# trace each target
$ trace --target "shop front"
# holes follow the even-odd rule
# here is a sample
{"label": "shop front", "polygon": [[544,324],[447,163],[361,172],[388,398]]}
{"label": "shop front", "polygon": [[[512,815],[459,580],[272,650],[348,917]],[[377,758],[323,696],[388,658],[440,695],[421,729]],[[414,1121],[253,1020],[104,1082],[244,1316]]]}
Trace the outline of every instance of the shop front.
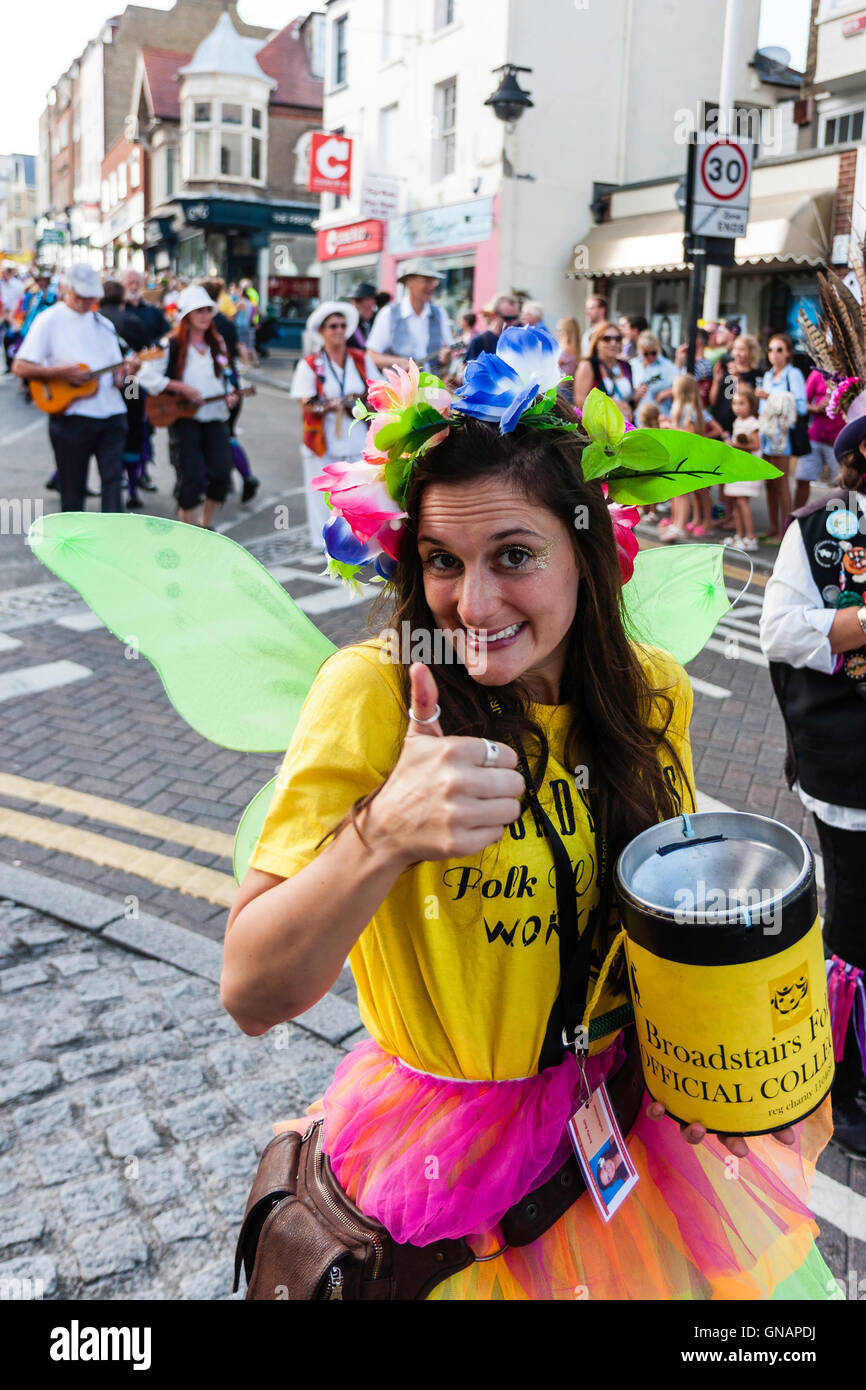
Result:
{"label": "shop front", "polygon": [[[195,198],[176,196],[154,211],[144,227],[145,249],[148,267],[156,274],[174,274],[190,280],[216,274],[230,283],[247,277],[255,283],[266,311],[270,284],[275,280],[304,281],[315,256],[313,224],[318,212],[316,205],[297,203],[271,203],[242,199],[203,196]],[[275,317],[282,323],[282,299],[289,302],[299,313],[315,296],[300,295],[297,283],[277,296]],[[277,285],[278,292],[286,290],[286,285]]]}
{"label": "shop front", "polygon": [[[831,259],[830,237],[835,189],[831,186],[764,192],[769,172],[758,167],[755,173],[746,235],[733,241],[734,265],[722,271],[718,318],[738,320],[741,331],[765,339],[773,331],[789,331],[798,347],[803,347],[798,311],[817,307],[816,270]],[[586,280],[587,293],[604,293],[608,300],[608,316],[643,315],[660,338],[666,352],[686,339],[690,272],[683,255],[683,216],[675,206],[676,183],[663,180],[613,192],[608,219],[589,228],[574,248],[570,278]],[[773,168],[776,189],[782,184],[782,176]],[[813,164],[812,171],[826,177],[826,170]]]}
{"label": "shop front", "polygon": [[480,306],[495,295],[498,288],[498,262],[499,242],[495,198],[478,198],[464,203],[414,212],[390,219],[387,225],[387,250],[381,258],[382,288],[396,294],[402,263],[419,256],[429,259],[443,279],[436,298],[454,320],[462,310]]}
{"label": "shop front", "polygon": [[322,296],[326,299],[339,300],[349,298],[358,282],[365,281],[379,288],[381,273],[380,262],[384,244],[384,223],[377,219],[368,219],[339,227],[321,228],[316,232],[316,248],[321,271]]}

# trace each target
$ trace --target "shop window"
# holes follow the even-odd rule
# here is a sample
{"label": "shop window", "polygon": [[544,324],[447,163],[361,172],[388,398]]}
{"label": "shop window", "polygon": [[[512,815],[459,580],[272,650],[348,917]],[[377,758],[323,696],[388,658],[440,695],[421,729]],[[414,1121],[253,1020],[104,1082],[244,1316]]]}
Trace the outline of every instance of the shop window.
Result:
{"label": "shop window", "polygon": [[243,176],[242,161],[243,144],[242,137],[238,134],[232,134],[222,131],[220,137],[220,173],[227,176],[239,178]]}
{"label": "shop window", "polygon": [[335,21],[333,30],[334,38],[334,87],[341,87],[347,83],[347,65],[348,47],[347,43],[348,29],[348,15],[343,15]]}
{"label": "shop window", "polygon": [[240,104],[223,102],[221,108],[223,125],[243,125],[243,108]]}
{"label": "shop window", "polygon": [[454,172],[456,160],[456,116],[457,82],[456,77],[438,84],[434,89],[435,141],[434,146],[434,179],[443,179]]}

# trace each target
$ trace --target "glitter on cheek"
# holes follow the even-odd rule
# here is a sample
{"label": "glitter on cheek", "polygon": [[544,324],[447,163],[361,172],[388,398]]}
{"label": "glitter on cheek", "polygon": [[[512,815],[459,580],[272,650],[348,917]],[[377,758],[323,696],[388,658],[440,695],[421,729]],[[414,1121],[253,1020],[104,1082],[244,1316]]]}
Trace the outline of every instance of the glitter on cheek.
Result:
{"label": "glitter on cheek", "polygon": [[549,542],[536,553],[534,557],[536,569],[543,570],[548,567],[554,552],[554,546],[553,542]]}

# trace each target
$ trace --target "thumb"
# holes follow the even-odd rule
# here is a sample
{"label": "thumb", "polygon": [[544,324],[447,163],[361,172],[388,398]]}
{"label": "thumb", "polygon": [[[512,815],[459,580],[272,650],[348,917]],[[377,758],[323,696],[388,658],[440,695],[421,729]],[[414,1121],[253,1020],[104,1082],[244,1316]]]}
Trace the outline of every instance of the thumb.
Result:
{"label": "thumb", "polygon": [[[432,672],[421,662],[413,664],[410,668],[411,696],[411,709],[417,720],[430,719],[436,711],[438,700],[438,689]],[[406,738],[423,736],[444,737],[439,721],[427,724],[420,724],[410,719]]]}

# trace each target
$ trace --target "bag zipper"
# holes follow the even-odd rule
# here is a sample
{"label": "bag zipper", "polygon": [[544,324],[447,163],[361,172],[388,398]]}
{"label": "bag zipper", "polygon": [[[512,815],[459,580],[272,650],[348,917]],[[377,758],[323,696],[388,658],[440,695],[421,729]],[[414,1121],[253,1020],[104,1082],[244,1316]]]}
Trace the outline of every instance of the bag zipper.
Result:
{"label": "bag zipper", "polygon": [[[320,1195],[337,1218],[362,1240],[368,1241],[373,1245],[375,1253],[372,1278],[378,1278],[381,1263],[384,1252],[383,1243],[377,1233],[361,1228],[336,1204],[328,1192],[322,1179],[322,1173],[324,1158],[321,1145],[321,1124],[317,1126],[318,1133],[313,1140],[315,1147],[314,1157],[316,1177]],[[338,1294],[328,1293],[327,1298],[342,1297],[342,1291]],[[339,1266],[333,1266],[328,1278],[333,1280],[334,1272]],[[340,1271],[340,1289],[342,1289],[342,1271]]]}
{"label": "bag zipper", "polygon": [[327,1290],[324,1295],[324,1301],[343,1301],[343,1273],[340,1265],[333,1265],[329,1271]]}

